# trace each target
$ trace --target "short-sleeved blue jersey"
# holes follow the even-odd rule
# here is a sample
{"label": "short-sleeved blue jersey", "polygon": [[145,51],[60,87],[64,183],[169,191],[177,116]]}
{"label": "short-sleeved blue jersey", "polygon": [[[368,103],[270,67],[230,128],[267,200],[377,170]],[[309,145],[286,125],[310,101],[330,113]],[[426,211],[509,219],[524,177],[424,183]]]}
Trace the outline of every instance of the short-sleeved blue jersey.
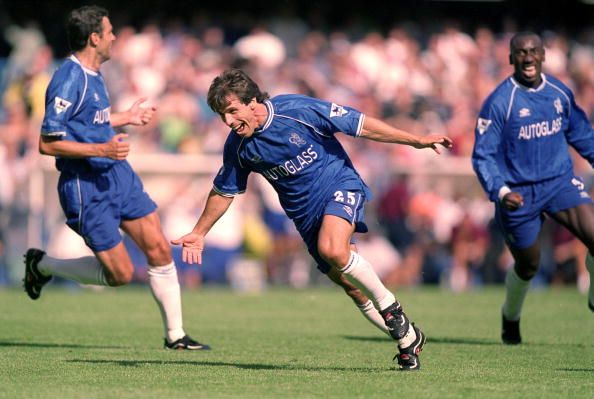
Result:
{"label": "short-sleeved blue jersey", "polygon": [[271,184],[276,191],[283,209],[299,228],[308,228],[322,212],[335,187],[349,188],[363,190],[368,200],[371,196],[369,190],[354,168],[350,159],[334,134],[340,132],[353,136],[359,136],[365,115],[352,108],[300,95],[280,95],[264,102],[268,112],[266,122],[248,138],[243,138],[231,130],[224,147],[223,166],[214,180],[214,191],[225,196],[232,196],[245,191],[249,173],[253,171],[263,175]]}
{"label": "short-sleeved blue jersey", "polygon": [[592,127],[585,113],[577,105],[570,89],[552,76],[542,74],[543,83],[537,88],[526,88],[510,77],[500,84],[486,100],[479,115],[475,133],[475,141],[472,159],[473,166],[483,187],[492,201],[497,201],[499,190],[505,185],[510,186],[536,183],[552,179],[570,172],[574,166],[567,148],[570,144],[579,154],[592,164],[594,160],[594,137]]}
{"label": "short-sleeved blue jersey", "polygon": [[[116,134],[110,123],[110,102],[105,83],[101,74],[83,67],[73,54],[64,61],[54,74],[46,91],[45,106],[45,114],[41,129],[41,134],[47,136],[61,137],[62,139],[86,143],[106,143]],[[56,157],[56,166],[58,170],[69,170],[75,172],[79,170],[105,170],[118,161],[107,158],[95,157],[80,159]]]}

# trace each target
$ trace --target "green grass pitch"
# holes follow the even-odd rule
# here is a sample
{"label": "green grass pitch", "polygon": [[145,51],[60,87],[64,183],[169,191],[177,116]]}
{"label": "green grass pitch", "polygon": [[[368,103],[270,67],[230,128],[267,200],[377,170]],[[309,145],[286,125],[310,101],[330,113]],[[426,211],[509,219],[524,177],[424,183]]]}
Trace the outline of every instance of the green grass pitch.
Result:
{"label": "green grass pitch", "polygon": [[344,294],[332,287],[303,290],[273,289],[260,294],[243,295],[222,289],[207,289],[183,292],[186,332],[214,348],[208,352],[178,352],[162,350],[162,334],[159,314],[148,289],[144,287],[109,289],[99,292],[48,288],[35,303],[18,289],[0,289],[0,398],[331,398],[594,398],[594,314],[587,309],[585,297],[572,288],[531,291],[527,299],[522,325],[524,344],[516,347],[502,346],[499,339],[500,318],[499,310],[503,296],[503,288],[491,288],[460,294],[429,288],[395,291],[408,314],[427,333],[428,341],[421,356],[422,371],[405,373],[396,371],[392,358],[395,353],[395,344],[366,322]]}

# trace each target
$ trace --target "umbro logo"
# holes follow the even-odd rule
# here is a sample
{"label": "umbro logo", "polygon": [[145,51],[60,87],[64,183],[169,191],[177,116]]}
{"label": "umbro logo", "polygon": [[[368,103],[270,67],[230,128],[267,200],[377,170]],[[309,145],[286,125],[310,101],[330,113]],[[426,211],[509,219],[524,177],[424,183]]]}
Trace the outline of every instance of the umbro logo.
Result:
{"label": "umbro logo", "polygon": [[531,115],[531,113],[529,109],[527,108],[523,108],[519,110],[519,117],[527,117]]}
{"label": "umbro logo", "polygon": [[252,163],[257,164],[261,162],[262,162],[263,159],[257,154],[253,156],[250,160]]}

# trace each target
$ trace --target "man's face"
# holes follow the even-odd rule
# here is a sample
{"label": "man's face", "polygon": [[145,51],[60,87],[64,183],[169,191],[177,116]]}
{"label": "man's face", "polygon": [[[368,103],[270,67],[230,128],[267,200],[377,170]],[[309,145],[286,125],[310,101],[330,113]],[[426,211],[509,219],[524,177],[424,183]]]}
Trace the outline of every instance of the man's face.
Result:
{"label": "man's face", "polygon": [[542,63],[545,59],[545,51],[541,40],[536,36],[524,36],[517,39],[512,43],[510,53],[510,62],[514,67],[514,76],[517,81],[523,85],[529,87],[535,87],[541,84],[541,80]]}
{"label": "man's face", "polygon": [[251,100],[249,104],[243,104],[235,94],[231,94],[226,97],[227,105],[224,110],[219,114],[224,123],[232,129],[239,135],[243,137],[250,137],[259,125],[254,110],[257,103],[255,98]]}
{"label": "man's face", "polygon": [[108,18],[103,16],[102,23],[102,33],[100,34],[93,33],[97,35],[96,44],[97,53],[102,57],[103,61],[109,60],[111,57],[111,51],[112,43],[116,38],[113,32],[113,28]]}

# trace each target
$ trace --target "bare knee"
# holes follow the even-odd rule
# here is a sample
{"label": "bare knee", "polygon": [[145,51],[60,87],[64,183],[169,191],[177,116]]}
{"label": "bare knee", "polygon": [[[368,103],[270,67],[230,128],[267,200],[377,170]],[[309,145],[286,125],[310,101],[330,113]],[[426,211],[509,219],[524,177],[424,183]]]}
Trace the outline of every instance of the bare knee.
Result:
{"label": "bare knee", "polygon": [[109,285],[109,286],[116,287],[125,285],[131,282],[133,277],[133,268],[124,268],[122,269],[118,269],[114,271],[106,271],[106,279]]}
{"label": "bare knee", "polygon": [[148,261],[149,265],[154,266],[162,266],[171,263],[172,259],[171,248],[169,244],[164,240],[157,240],[149,245],[148,244],[144,251]]}
{"label": "bare knee", "polygon": [[324,242],[320,241],[318,244],[318,251],[321,257],[332,266],[340,270],[348,263],[350,255],[350,248],[328,241]]}

